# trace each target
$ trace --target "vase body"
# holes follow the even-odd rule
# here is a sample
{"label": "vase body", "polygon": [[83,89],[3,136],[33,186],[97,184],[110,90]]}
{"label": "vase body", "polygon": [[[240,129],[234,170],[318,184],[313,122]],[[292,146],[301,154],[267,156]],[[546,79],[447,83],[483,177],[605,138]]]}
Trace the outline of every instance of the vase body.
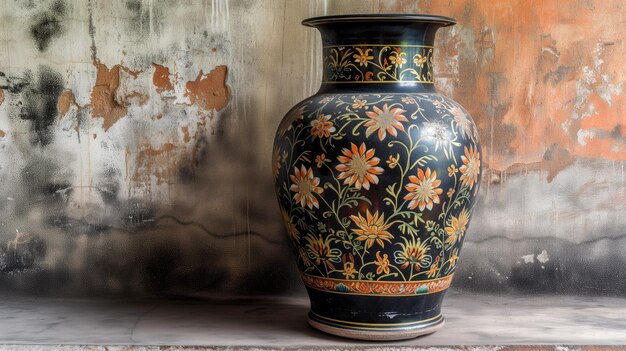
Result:
{"label": "vase body", "polygon": [[438,27],[455,24],[447,17],[411,15],[354,15],[320,17],[307,20],[303,24],[318,28],[323,33],[324,77],[320,91],[291,109],[280,124],[275,139],[272,162],[277,195],[287,233],[292,243],[300,272],[311,300],[310,325],[329,333],[359,339],[382,340],[405,339],[433,332],[443,325],[441,305],[446,289],[450,286],[481,179],[481,149],[476,128],[470,116],[459,104],[437,92],[432,83],[433,41]]}

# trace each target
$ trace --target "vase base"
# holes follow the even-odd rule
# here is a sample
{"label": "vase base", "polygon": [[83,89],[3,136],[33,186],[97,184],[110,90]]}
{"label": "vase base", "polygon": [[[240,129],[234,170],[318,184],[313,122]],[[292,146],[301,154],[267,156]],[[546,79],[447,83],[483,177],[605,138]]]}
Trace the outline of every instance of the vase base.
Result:
{"label": "vase base", "polygon": [[375,324],[355,323],[337,320],[319,316],[311,312],[308,316],[308,323],[314,328],[329,334],[352,339],[378,341],[406,340],[433,333],[440,329],[444,326],[444,319],[442,315],[427,320],[410,323],[401,323],[397,325],[383,324]]}

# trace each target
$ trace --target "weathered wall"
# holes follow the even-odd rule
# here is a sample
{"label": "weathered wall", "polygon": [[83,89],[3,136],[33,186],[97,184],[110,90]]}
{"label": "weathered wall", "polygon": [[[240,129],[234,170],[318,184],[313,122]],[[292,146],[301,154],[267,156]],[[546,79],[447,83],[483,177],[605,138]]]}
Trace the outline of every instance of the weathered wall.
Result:
{"label": "weathered wall", "polygon": [[0,3],[0,286],[3,290],[53,294],[299,294],[303,292],[288,250],[273,192],[270,165],[272,139],[277,125],[289,107],[315,91],[320,81],[320,44],[317,32],[299,25],[301,19],[314,15],[355,12],[421,12],[448,15],[458,19],[458,26],[439,31],[436,72],[438,88],[465,106],[476,119],[484,146],[486,167],[482,195],[464,249],[455,283],[458,288],[500,291],[535,291],[561,293],[626,294],[626,126],[623,59],[626,55],[625,5],[621,0],[555,1],[426,1],[114,0],[51,0],[45,1],[7,0]]}

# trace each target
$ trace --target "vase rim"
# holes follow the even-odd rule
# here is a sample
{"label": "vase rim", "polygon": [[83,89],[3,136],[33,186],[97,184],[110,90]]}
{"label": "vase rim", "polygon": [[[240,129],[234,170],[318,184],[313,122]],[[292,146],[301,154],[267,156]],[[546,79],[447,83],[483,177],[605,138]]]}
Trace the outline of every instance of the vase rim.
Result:
{"label": "vase rim", "polygon": [[396,13],[374,14],[369,13],[367,14],[352,14],[332,15],[312,17],[306,19],[301,22],[304,26],[314,27],[321,24],[371,21],[400,22],[411,22],[434,23],[439,24],[442,26],[450,26],[455,24],[458,22],[453,18],[439,15],[421,14],[404,14]]}

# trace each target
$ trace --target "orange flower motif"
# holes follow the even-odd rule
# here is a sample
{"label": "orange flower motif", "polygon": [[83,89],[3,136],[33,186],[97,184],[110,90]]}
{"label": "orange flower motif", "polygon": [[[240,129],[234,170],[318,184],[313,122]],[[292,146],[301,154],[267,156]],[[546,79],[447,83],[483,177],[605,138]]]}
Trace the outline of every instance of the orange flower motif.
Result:
{"label": "orange flower motif", "polygon": [[321,168],[326,161],[327,161],[324,153],[320,154],[322,155],[317,155],[315,159],[315,161],[317,165],[318,168]]}
{"label": "orange flower motif", "polygon": [[298,254],[299,259],[301,259],[305,267],[310,267],[312,264],[304,248],[300,248]]}
{"label": "orange flower motif", "polygon": [[452,197],[455,192],[455,189],[453,188],[449,188],[448,193],[447,191],[447,195],[450,199]]}
{"label": "orange flower motif", "polygon": [[322,238],[321,236],[317,237],[312,234],[308,234],[304,239],[307,241],[306,248],[308,258],[313,260],[317,266],[323,262],[326,266],[333,267],[332,263],[339,263],[341,260],[341,252],[339,249],[330,247],[331,239],[330,237]]}
{"label": "orange flower motif", "polygon": [[459,259],[458,252],[458,248],[455,248],[452,252],[452,254],[449,259],[450,265],[451,268],[455,267],[458,259]]}
{"label": "orange flower motif", "polygon": [[397,130],[405,131],[404,127],[401,122],[408,122],[408,120],[402,113],[406,112],[406,110],[395,108],[389,109],[388,104],[384,104],[381,109],[375,106],[373,107],[373,111],[366,112],[367,117],[371,119],[363,125],[367,127],[366,134],[369,137],[373,132],[378,131],[378,138],[382,141],[386,137],[386,133],[388,132],[395,137],[397,136]]}
{"label": "orange flower motif", "polygon": [[363,107],[367,102],[366,100],[362,100],[356,99],[353,101],[352,108],[355,109],[359,109]]}
{"label": "orange flower motif", "polygon": [[328,96],[324,98],[319,101],[319,104],[326,104],[330,102],[335,98],[331,96]]}
{"label": "orange flower motif", "polygon": [[448,244],[452,244],[459,238],[463,235],[466,230],[467,225],[469,222],[469,211],[464,208],[460,213],[458,217],[452,216],[451,222],[449,226],[446,226],[445,231],[448,237],[445,242]]}
{"label": "orange flower motif", "polygon": [[435,261],[429,268],[427,272],[427,276],[430,278],[432,278],[436,276],[438,272],[440,258],[441,257],[437,256]]}
{"label": "orange flower motif", "polygon": [[390,59],[391,63],[399,67],[402,67],[407,62],[406,58],[405,58],[401,56],[391,56]]}
{"label": "orange flower motif", "polygon": [[384,247],[384,240],[389,242],[394,236],[386,230],[391,227],[391,224],[384,224],[384,214],[379,215],[377,210],[373,215],[366,209],[366,217],[364,217],[359,213],[358,216],[352,215],[350,217],[355,224],[360,228],[352,231],[360,236],[355,239],[362,241],[366,241],[365,245],[369,249],[376,242],[382,247]]}
{"label": "orange flower motif", "polygon": [[415,64],[417,66],[421,68],[423,67],[427,60],[427,57],[419,54],[416,54],[414,57],[413,61]]}
{"label": "orange flower motif", "polygon": [[303,164],[300,169],[294,166],[294,175],[289,175],[292,182],[290,189],[294,194],[294,201],[299,202],[302,207],[307,206],[311,209],[314,207],[319,208],[319,203],[314,194],[320,194],[323,192],[323,188],[319,187],[320,179],[313,176],[313,172],[311,168],[306,168]]}
{"label": "orange flower motif", "polygon": [[409,193],[404,198],[405,200],[409,200],[409,209],[414,209],[418,206],[421,212],[425,209],[432,210],[434,204],[439,204],[440,202],[439,194],[442,194],[443,190],[437,187],[441,184],[441,180],[437,179],[437,175],[436,171],[432,171],[428,167],[425,172],[419,168],[417,176],[409,176],[410,183],[404,187]]}
{"label": "orange flower motif", "polygon": [[283,222],[285,225],[288,234],[294,241],[299,242],[300,238],[299,239],[300,234],[297,228],[293,222],[291,216],[283,209],[281,210],[282,214]]}
{"label": "orange flower motif", "polygon": [[374,50],[370,49],[365,49],[365,51],[364,51],[360,48],[355,48],[358,52],[358,54],[354,54],[353,57],[356,63],[357,62],[361,65],[359,66],[363,66],[367,67],[369,61],[373,59],[374,57],[369,54]]}
{"label": "orange flower motif", "polygon": [[390,169],[392,169],[398,166],[399,160],[399,154],[396,154],[396,156],[390,155],[388,160],[386,162],[389,166]]}
{"label": "orange flower motif", "polygon": [[342,151],[343,155],[337,158],[340,163],[334,168],[338,171],[341,172],[338,177],[339,180],[344,179],[344,184],[353,185],[358,189],[363,188],[369,190],[371,184],[378,184],[379,180],[378,175],[383,174],[383,169],[377,166],[381,160],[374,156],[375,150],[371,149],[367,150],[364,142],[358,147],[353,143],[351,143],[351,149],[344,148]]}
{"label": "orange flower motif", "polygon": [[330,120],[331,115],[321,115],[311,122],[311,134],[315,137],[320,137],[318,138],[326,137],[326,138],[330,137],[330,133],[335,132],[335,128]]}
{"label": "orange flower motif", "polygon": [[474,149],[474,145],[470,145],[470,148],[465,147],[464,150],[465,155],[462,155],[461,158],[463,165],[459,169],[462,174],[460,178],[463,183],[471,188],[472,188],[475,183],[477,183],[480,170],[480,156],[478,150]]}
{"label": "orange flower motif", "polygon": [[397,66],[401,68],[403,65],[407,63],[407,61],[404,55],[401,51],[401,48],[397,47],[396,49],[395,47],[393,54],[389,58],[392,64]]}
{"label": "orange flower motif", "polygon": [[416,270],[427,267],[431,262],[431,256],[427,254],[430,249],[426,242],[421,242],[420,239],[414,240],[416,239],[406,240],[405,238],[405,243],[400,243],[402,250],[394,252],[396,263],[401,264],[401,268],[404,269],[412,265],[413,265]]}
{"label": "orange flower motif", "polygon": [[376,273],[377,274],[379,275],[383,273],[388,274],[390,273],[389,263],[390,265],[390,263],[388,259],[388,254],[383,254],[382,258],[379,250],[376,254],[377,261],[375,261],[375,263],[378,267]]}
{"label": "orange flower motif", "polygon": [[417,101],[412,97],[402,97],[401,100],[403,103],[408,104],[417,104]]}
{"label": "orange flower motif", "polygon": [[451,178],[452,177],[458,172],[458,170],[454,164],[453,164],[449,166],[447,170],[448,170],[448,174]]}
{"label": "orange flower motif", "polygon": [[342,273],[346,278],[347,279],[352,279],[356,276],[353,275],[358,272],[357,271],[354,267],[354,263],[350,262],[345,262],[344,265],[343,273]]}

